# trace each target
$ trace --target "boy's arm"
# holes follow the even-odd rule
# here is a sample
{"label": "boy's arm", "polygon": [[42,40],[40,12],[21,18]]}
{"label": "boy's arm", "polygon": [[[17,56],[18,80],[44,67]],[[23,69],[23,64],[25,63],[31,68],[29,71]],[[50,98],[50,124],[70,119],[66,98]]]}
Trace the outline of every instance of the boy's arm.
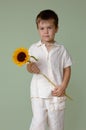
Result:
{"label": "boy's arm", "polygon": [[31,73],[34,73],[39,74],[40,72],[39,68],[37,67],[36,63],[33,62],[28,64],[27,64],[26,68],[27,66],[27,71]]}
{"label": "boy's arm", "polygon": [[71,74],[71,67],[70,66],[66,68],[64,68],[63,76],[63,80],[61,85],[57,86],[56,87],[52,93],[53,96],[63,96],[64,95],[69,82]]}
{"label": "boy's arm", "polygon": [[63,74],[63,78],[62,85],[64,89],[66,89],[68,85],[70,79],[71,73],[71,67],[70,66],[66,68],[65,67]]}

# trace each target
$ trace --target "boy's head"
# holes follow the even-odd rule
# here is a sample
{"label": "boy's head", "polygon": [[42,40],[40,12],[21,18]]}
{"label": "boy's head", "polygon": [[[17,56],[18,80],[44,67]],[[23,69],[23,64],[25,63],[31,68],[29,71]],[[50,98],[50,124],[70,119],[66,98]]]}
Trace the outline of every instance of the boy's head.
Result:
{"label": "boy's head", "polygon": [[42,20],[50,20],[50,19],[54,20],[55,27],[58,28],[58,16],[53,10],[47,9],[48,10],[44,10],[39,13],[36,18],[37,29],[38,27],[38,23]]}

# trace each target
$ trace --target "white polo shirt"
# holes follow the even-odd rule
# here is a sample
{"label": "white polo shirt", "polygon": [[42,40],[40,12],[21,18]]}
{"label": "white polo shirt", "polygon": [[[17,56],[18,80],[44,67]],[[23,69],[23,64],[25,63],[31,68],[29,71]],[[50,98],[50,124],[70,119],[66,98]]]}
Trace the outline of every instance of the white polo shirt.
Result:
{"label": "white polo shirt", "polygon": [[[32,45],[29,49],[29,51],[30,55],[35,57],[39,60],[37,61],[36,61],[32,59],[32,61],[36,62],[37,65],[42,73],[46,75],[54,84],[59,85],[62,83],[63,73],[63,69],[67,67],[72,65],[72,62],[67,50],[65,49],[63,45],[61,45],[56,42],[54,44],[52,49],[48,52],[46,46],[45,48],[45,44],[41,43],[41,41],[38,42]],[[52,93],[53,87],[53,86],[43,75],[39,74],[33,74],[33,75],[30,88],[31,92],[31,97],[49,98],[53,97],[52,96],[51,91]]]}

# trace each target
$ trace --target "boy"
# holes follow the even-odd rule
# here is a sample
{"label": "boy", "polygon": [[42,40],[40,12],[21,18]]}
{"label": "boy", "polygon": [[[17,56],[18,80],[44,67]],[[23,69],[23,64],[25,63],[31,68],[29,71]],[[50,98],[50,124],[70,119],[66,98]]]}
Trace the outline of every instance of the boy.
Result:
{"label": "boy", "polygon": [[[33,116],[32,121],[30,128],[30,130],[46,130],[46,124],[48,125],[49,129],[50,130],[63,130],[64,128],[64,117],[65,99],[66,99],[65,95],[66,89],[68,85],[70,79],[71,71],[71,66],[72,64],[71,59],[67,51],[64,47],[63,45],[58,44],[55,40],[55,34],[57,33],[58,29],[58,17],[56,13],[52,10],[43,10],[37,15],[36,19],[37,29],[39,33],[40,37],[41,40],[38,42],[32,45],[29,50],[30,55],[31,55],[37,58],[38,60],[39,61],[34,61],[33,59],[32,63],[28,64],[27,65],[27,70],[32,73],[33,73],[33,77],[31,83],[31,99]],[[41,73],[45,74],[56,86],[54,89],[54,87]]]}

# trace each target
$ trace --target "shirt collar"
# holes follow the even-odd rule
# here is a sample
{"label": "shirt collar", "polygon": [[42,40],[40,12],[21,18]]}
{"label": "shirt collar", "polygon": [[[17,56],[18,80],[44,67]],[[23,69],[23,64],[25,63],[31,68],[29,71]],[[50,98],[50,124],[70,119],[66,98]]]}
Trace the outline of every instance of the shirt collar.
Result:
{"label": "shirt collar", "polygon": [[41,40],[37,43],[37,47],[39,47],[43,45],[41,41]]}
{"label": "shirt collar", "polygon": [[[37,47],[44,46],[44,45],[41,41],[41,40],[37,43]],[[55,41],[54,46],[58,46],[60,45],[56,42]]]}

